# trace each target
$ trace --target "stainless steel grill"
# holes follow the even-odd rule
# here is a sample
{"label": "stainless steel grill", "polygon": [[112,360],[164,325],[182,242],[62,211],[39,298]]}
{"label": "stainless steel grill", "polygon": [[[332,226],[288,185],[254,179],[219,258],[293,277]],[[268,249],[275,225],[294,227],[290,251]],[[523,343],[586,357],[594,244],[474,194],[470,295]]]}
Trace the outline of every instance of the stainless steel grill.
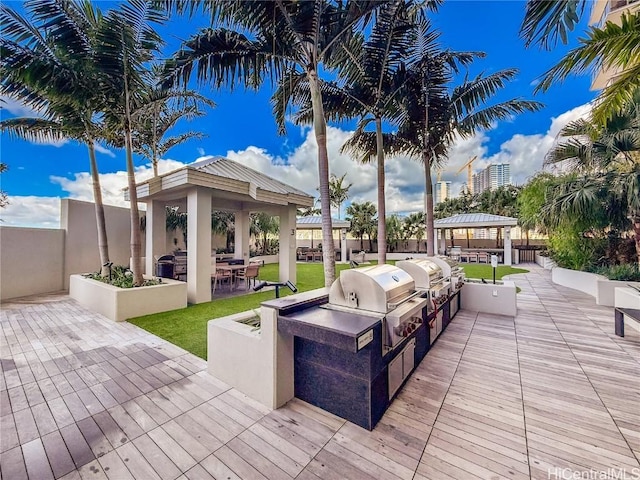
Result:
{"label": "stainless steel grill", "polygon": [[430,260],[439,265],[442,268],[445,278],[450,278],[452,294],[460,290],[465,280],[465,271],[459,266],[458,262],[449,257],[443,256],[436,256],[434,257],[429,257]]}
{"label": "stainless steel grill", "polygon": [[340,276],[331,286],[329,294],[329,303],[323,306],[324,308],[355,312],[368,315],[379,316],[383,323],[383,349],[393,349],[418,328],[423,321],[422,311],[426,306],[426,300],[418,297],[419,293],[415,289],[415,283],[412,277],[402,269],[389,265],[379,265],[342,271]]}
{"label": "stainless steel grill", "polygon": [[426,259],[409,259],[411,260],[397,261],[396,266],[406,271],[415,280],[416,288],[423,291],[428,291],[431,300],[440,305],[448,300],[450,288],[450,282],[444,278],[443,270],[438,264]]}

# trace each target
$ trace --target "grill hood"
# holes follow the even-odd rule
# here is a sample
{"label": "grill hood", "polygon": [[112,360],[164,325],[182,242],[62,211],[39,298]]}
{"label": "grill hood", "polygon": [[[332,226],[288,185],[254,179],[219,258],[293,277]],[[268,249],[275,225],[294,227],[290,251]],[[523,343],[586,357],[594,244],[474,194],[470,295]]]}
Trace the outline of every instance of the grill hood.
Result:
{"label": "grill hood", "polygon": [[435,283],[443,281],[443,272],[441,267],[432,261],[425,259],[412,259],[396,262],[396,266],[407,272],[415,281],[416,288],[425,290],[430,288]]}
{"label": "grill hood", "polygon": [[342,271],[339,278],[332,284],[329,294],[329,304],[336,306],[384,314],[392,310],[408,296],[414,292],[415,282],[409,274],[400,268],[390,265],[377,265],[373,266]]}

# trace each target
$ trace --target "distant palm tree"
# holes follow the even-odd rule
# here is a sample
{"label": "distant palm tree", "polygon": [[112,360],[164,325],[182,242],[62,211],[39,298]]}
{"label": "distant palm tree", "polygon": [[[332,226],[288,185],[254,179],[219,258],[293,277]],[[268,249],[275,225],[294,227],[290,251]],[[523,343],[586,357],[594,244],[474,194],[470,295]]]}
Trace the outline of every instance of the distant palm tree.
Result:
{"label": "distant palm tree", "polygon": [[418,254],[420,251],[420,243],[424,235],[425,231],[425,214],[422,212],[415,212],[406,217],[403,222],[403,229],[405,232],[405,236],[407,240],[412,238],[416,238],[417,242],[417,248]]}
{"label": "distant palm tree", "polygon": [[351,183],[346,185],[344,184],[346,173],[341,176],[341,177],[331,174],[329,181],[329,193],[331,205],[338,209],[338,219],[342,218],[341,217],[341,205],[349,198],[348,194],[349,190],[353,184]]}
{"label": "distant palm tree", "polygon": [[373,233],[376,214],[376,208],[374,204],[367,201],[368,202],[360,203],[354,202],[349,205],[346,210],[347,217],[346,218],[350,223],[350,227],[349,231],[355,236],[360,239],[361,250],[364,250],[364,242],[363,244],[364,234],[369,236],[370,250],[372,250],[371,237]]}
{"label": "distant palm tree", "polygon": [[267,255],[268,239],[268,235],[276,235],[279,231],[279,218],[264,212],[259,212],[251,215],[251,232],[255,235],[257,239],[262,236],[261,246],[262,254]]}
{"label": "distant palm tree", "polygon": [[171,9],[195,11],[199,5],[211,14],[212,20],[226,26],[236,26],[241,30],[235,31],[226,28],[206,29],[190,39],[167,65],[172,78],[186,83],[195,67],[199,81],[210,81],[217,87],[225,85],[232,88],[238,83],[257,88],[267,76],[277,84],[286,79],[293,88],[300,82],[308,82],[312,98],[314,131],[318,147],[318,169],[321,204],[324,252],[323,256],[325,285],[330,286],[335,278],[335,249],[333,243],[329,186],[329,165],[326,136],[326,123],[319,77],[322,65],[326,63],[341,42],[347,42],[354,29],[383,3],[375,0],[348,0],[344,1],[316,0],[299,1],[295,0],[256,1],[232,0],[220,1],[164,0],[164,5]]}
{"label": "distant palm tree", "polygon": [[[3,208],[7,206],[9,202],[8,201],[7,195],[4,191],[0,190],[0,208]],[[6,171],[8,168],[6,164],[0,162],[0,174]]]}
{"label": "distant palm tree", "polygon": [[3,27],[3,36],[0,40],[0,94],[18,101],[36,110],[40,116],[5,119],[0,124],[0,129],[18,137],[32,141],[58,141],[69,138],[86,145],[88,149],[97,227],[98,246],[102,276],[108,275],[109,253],[103,201],[94,144],[105,137],[104,125],[97,118],[103,103],[100,77],[94,66],[95,36],[101,22],[102,14],[90,4],[52,0],[43,0],[36,2],[26,2],[25,8],[31,18],[25,18],[5,4],[0,4],[0,23]]}

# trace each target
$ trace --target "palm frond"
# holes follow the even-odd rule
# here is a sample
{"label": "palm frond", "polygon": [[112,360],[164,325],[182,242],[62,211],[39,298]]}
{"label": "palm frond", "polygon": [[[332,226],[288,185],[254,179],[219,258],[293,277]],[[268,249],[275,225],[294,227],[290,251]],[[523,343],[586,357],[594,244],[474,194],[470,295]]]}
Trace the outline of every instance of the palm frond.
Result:
{"label": "palm frond", "polygon": [[7,133],[10,137],[24,139],[28,141],[41,143],[48,142],[58,142],[67,138],[64,127],[61,123],[40,118],[33,118],[23,117],[1,120],[0,123],[0,131]]}
{"label": "palm frond", "polygon": [[578,23],[587,3],[583,0],[528,0],[526,6],[526,12],[520,28],[520,34],[528,48],[532,43],[537,43],[547,50],[556,45],[559,39],[566,44],[568,32],[573,30]]}

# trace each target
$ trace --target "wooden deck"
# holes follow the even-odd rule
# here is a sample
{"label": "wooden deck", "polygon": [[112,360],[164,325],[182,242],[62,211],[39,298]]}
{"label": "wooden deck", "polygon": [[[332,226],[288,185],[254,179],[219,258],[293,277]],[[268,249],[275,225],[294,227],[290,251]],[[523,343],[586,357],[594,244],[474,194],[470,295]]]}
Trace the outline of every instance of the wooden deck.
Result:
{"label": "wooden deck", "polygon": [[551,284],[548,273],[532,265],[530,274],[513,276],[521,288],[516,319],[461,311],[402,390],[373,433],[298,400],[272,412],[206,374],[206,362],[127,323],[115,324],[82,308],[65,296],[41,296],[2,305],[0,345],[0,473],[3,479],[211,479],[449,479],[606,478],[588,472],[604,472],[612,478],[640,478],[640,334],[629,327],[626,338],[614,336],[613,308],[598,307],[589,296]]}

